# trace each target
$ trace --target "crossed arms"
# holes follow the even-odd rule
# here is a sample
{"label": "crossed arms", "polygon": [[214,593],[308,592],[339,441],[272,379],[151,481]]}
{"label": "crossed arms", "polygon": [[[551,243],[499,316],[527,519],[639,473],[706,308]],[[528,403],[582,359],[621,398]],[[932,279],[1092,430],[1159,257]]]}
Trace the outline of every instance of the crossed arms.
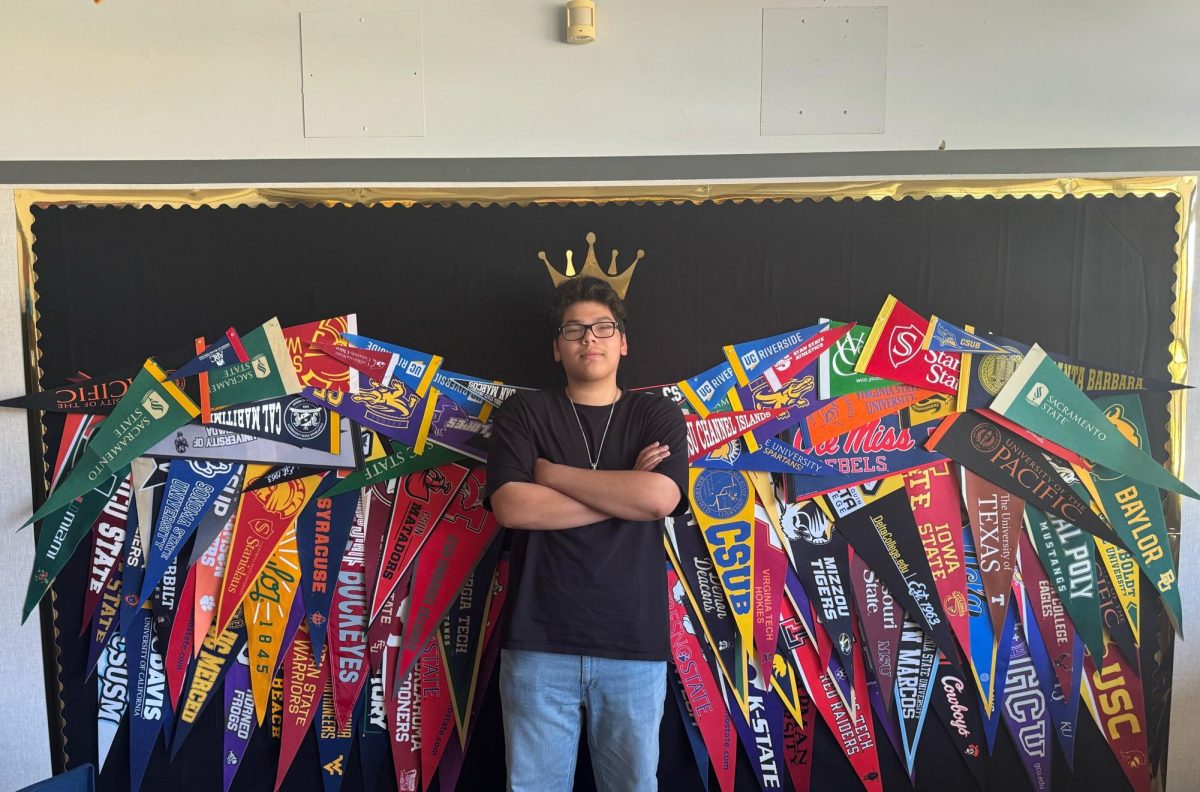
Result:
{"label": "crossed arms", "polygon": [[670,453],[667,444],[653,443],[641,451],[632,471],[592,470],[553,463],[539,457],[533,468],[534,482],[507,482],[491,495],[492,508],[499,523],[506,527],[529,530],[559,530],[587,525],[613,517],[633,521],[656,520],[671,514],[679,500],[679,488],[669,477],[652,471]]}

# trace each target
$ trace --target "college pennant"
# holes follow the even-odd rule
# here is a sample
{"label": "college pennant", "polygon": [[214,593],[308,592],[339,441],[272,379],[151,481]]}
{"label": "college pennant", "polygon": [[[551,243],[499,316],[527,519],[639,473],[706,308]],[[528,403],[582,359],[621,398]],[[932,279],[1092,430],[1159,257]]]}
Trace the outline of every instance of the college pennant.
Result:
{"label": "college pennant", "polygon": [[349,721],[369,671],[367,652],[367,588],[364,559],[368,502],[371,497],[365,493],[361,497],[338,570],[333,598],[329,613],[333,623],[327,633],[332,692],[338,728],[345,727]]}
{"label": "college pennant", "polygon": [[[316,468],[350,468],[355,466],[354,450],[351,441],[352,429],[349,421],[335,420],[331,411],[329,448],[337,448],[336,452],[298,445],[288,442],[194,422],[183,425],[145,452],[153,457],[190,458],[236,462],[251,462],[271,465],[293,464]],[[337,433],[336,441],[331,433]]]}
{"label": "college pennant", "polygon": [[34,562],[22,611],[22,623],[26,620],[74,553],[75,549],[99,518],[108,503],[119,496],[120,485],[127,477],[124,469],[115,474],[101,479],[99,486],[81,493],[78,500],[72,499],[57,510],[51,512],[41,525],[37,537]]}
{"label": "college pennant", "polygon": [[[226,365],[232,362],[244,362],[248,360],[239,335],[233,326],[226,329],[222,339],[204,346],[193,359],[172,372],[172,378],[179,380],[198,375]],[[197,339],[198,346],[203,343],[201,339]]]}
{"label": "college pennant", "polygon": [[229,553],[220,591],[216,621],[217,631],[223,630],[234,612],[246,595],[288,527],[297,521],[297,517],[311,498],[321,480],[321,476],[310,476],[242,494],[235,518]]}
{"label": "college pennant", "polygon": [[177,707],[190,663],[194,656],[195,620],[194,608],[197,571],[196,567],[190,567],[180,596],[176,616],[173,620],[168,633],[167,650],[164,656],[165,671],[167,678],[168,700],[172,710]]}
{"label": "college pennant", "polygon": [[702,418],[713,412],[726,411],[730,409],[728,394],[737,381],[730,363],[726,361],[702,373],[676,383],[677,387],[691,409]]}
{"label": "college pennant", "polygon": [[1001,630],[1008,609],[1024,512],[1024,503],[1018,498],[964,467],[962,471],[962,491],[993,629],[997,633]]}
{"label": "college pennant", "polygon": [[944,653],[953,660],[958,659],[953,636],[945,614],[938,601],[936,585],[923,548],[906,492],[902,488],[884,496],[837,520],[834,525],[877,574],[904,608],[930,636]]}
{"label": "college pennant", "polygon": [[714,450],[748,433],[781,415],[783,411],[779,409],[761,409],[731,412],[711,413],[703,419],[692,415],[685,416],[686,420],[689,463],[694,462]]}
{"label": "college pennant", "polygon": [[118,633],[112,633],[111,637],[99,654],[97,662],[97,769],[102,770],[121,722],[127,710],[129,701],[128,674],[126,663],[125,638]]}
{"label": "college pennant", "polygon": [[439,637],[432,634],[424,645],[414,672],[420,674],[420,695],[421,764],[422,790],[428,789],[448,743],[455,741],[454,715]]}
{"label": "college pennant", "polygon": [[299,393],[301,386],[287,349],[287,345],[277,318],[273,318],[241,337],[242,345],[249,359],[245,362],[233,363],[208,372],[208,389],[211,406],[216,408]]}
{"label": "college pennant", "polygon": [[223,770],[223,792],[228,791],[240,766],[256,723],[255,706],[251,687],[250,664],[245,645],[225,676],[224,691]]}
{"label": "college pennant", "polygon": [[869,664],[879,688],[881,701],[888,705],[886,711],[890,713],[890,702],[894,701],[893,687],[903,616],[902,610],[889,591],[859,555],[855,554],[850,559],[849,565],[852,584],[865,643],[864,649]]}
{"label": "college pennant", "polygon": [[294,446],[335,454],[339,453],[341,438],[339,417],[325,406],[315,404],[300,395],[289,395],[249,403],[239,404],[212,411],[210,417],[204,421],[205,425],[218,427],[232,433],[248,435]]}
{"label": "college pennant", "polygon": [[1033,545],[1048,579],[1052,582],[1078,633],[1089,650],[1097,656],[1103,656],[1103,638],[1096,570],[1095,547],[1092,538],[1073,525],[1026,505],[1025,518]]}
{"label": "college pennant", "polygon": [[466,486],[472,471],[463,465],[449,464],[405,475],[398,488],[387,534],[383,543],[383,554],[368,615],[373,622],[384,602],[412,563],[422,546],[455,501],[455,519],[461,510],[475,506],[459,491]]}
{"label": "college pennant", "polygon": [[974,354],[1009,354],[1008,350],[974,333],[950,323],[936,315],[931,315],[926,333],[921,344],[922,349],[938,352],[944,352]]}
{"label": "college pennant", "polygon": [[710,762],[707,750],[695,719],[691,712],[690,705],[685,697],[680,685],[678,676],[668,671],[668,685],[681,719],[698,773],[706,792],[709,786],[709,770]]}
{"label": "college pennant", "polygon": [[[339,792],[346,772],[355,730],[355,717],[349,717],[344,723],[339,723],[336,712],[335,699],[331,683],[335,674],[331,674],[321,697],[321,702],[316,722],[317,745],[322,771],[323,792]],[[354,706],[351,712],[353,716],[358,706]]]}
{"label": "college pennant", "polygon": [[719,685],[712,673],[697,631],[688,613],[682,582],[674,568],[667,568],[668,603],[670,622],[671,664],[702,738],[722,792],[733,791],[736,767],[736,738],[731,716],[721,699]]}
{"label": "college pennant", "polygon": [[689,469],[689,497],[692,513],[696,519],[722,585],[743,645],[751,646],[753,642],[752,586],[754,501],[749,475],[742,472]]}
{"label": "college pennant", "polygon": [[321,696],[326,684],[329,668],[328,663],[321,663],[315,658],[306,623],[302,623],[284,659],[283,667],[286,701],[283,720],[280,753],[274,785],[274,791],[278,792],[300,746],[320,707]]}
{"label": "college pennant", "polygon": [[1096,536],[1115,543],[1120,542],[1114,532],[1071,488],[1038,448],[1014,433],[975,413],[969,412],[950,415],[930,437],[926,447],[944,454],[959,464],[1039,510],[1051,512]]}
{"label": "college pennant", "polygon": [[423,452],[427,449],[426,441],[481,462],[486,462],[489,440],[492,429],[492,423],[471,416],[460,404],[446,397],[438,389],[433,388],[422,420],[419,433],[414,448]]}
{"label": "college pennant", "polygon": [[754,480],[760,499],[755,503],[754,542],[754,659],[766,682],[767,691],[771,690],[770,682],[778,641],[778,626],[788,563],[788,557],[775,526],[779,524],[779,507],[774,497],[770,477],[762,476]]}
{"label": "college pennant", "polygon": [[86,631],[122,559],[128,515],[132,497],[131,478],[127,475],[120,480],[116,490],[104,505],[92,528],[92,549],[87,588],[84,595],[80,635]]}
{"label": "college pennant", "polygon": [[[799,632],[792,632],[795,645],[793,652],[810,698],[846,756],[867,792],[883,792],[883,788],[873,723],[869,706],[858,706],[853,717],[847,710],[829,673],[821,669],[815,648],[806,636]],[[864,700],[866,697],[865,672],[856,675]]]}
{"label": "college pennant", "polygon": [[373,383],[384,386],[389,385],[399,360],[399,354],[349,346],[345,344],[336,344],[326,339],[311,344],[313,348],[343,363],[364,375]]}
{"label": "college pennant", "polygon": [[851,392],[821,405],[804,418],[808,441],[813,448],[883,417],[900,411],[929,397],[934,392],[909,385],[895,384],[871,390]]}
{"label": "college pennant", "polygon": [[1100,664],[1090,652],[1084,660],[1086,682],[1083,689],[1087,706],[1130,784],[1135,792],[1148,792],[1151,783],[1146,731],[1147,726],[1142,685],[1138,676],[1111,642],[1106,641]]}
{"label": "college pennant", "polygon": [[397,355],[393,376],[405,382],[408,387],[413,389],[418,397],[424,397],[437,374],[443,360],[440,356],[425,353],[358,335],[351,333],[343,333],[342,337],[351,345],[362,349],[387,352]]}
{"label": "college pennant", "polygon": [[[1168,537],[1160,492],[1125,475],[1099,466],[1092,471],[1091,478],[1106,516],[1161,598],[1176,630],[1182,633],[1182,610],[1177,584],[1178,574]],[[1137,396],[1120,396],[1097,400],[1097,404],[1117,431],[1143,451],[1147,450],[1147,431],[1140,400]]]}
{"label": "college pennant", "polygon": [[813,751],[812,747],[815,722],[815,713],[812,702],[806,691],[800,690],[799,706],[802,716],[796,717],[789,712],[785,712],[784,731],[784,755],[790,781],[795,792],[810,792]]}
{"label": "college pennant", "polygon": [[233,528],[233,516],[230,515],[221,531],[192,567],[195,571],[196,577],[193,611],[194,617],[192,646],[194,654],[198,653],[200,645],[216,614],[216,607]]}
{"label": "college pennant", "polygon": [[[906,426],[899,415],[888,415],[867,422],[842,435],[814,445],[809,453],[829,469],[829,474],[817,473],[803,479],[793,478],[793,498],[801,498],[823,493],[884,477],[909,472],[944,460],[943,455],[925,450],[924,445],[931,428]],[[794,442],[802,442],[798,434]]]}
{"label": "college pennant", "polygon": [[458,729],[459,745],[464,746],[483,653],[488,608],[491,604],[493,593],[492,584],[500,558],[502,541],[491,544],[474,569],[469,573],[440,626],[439,635],[443,655],[446,661],[446,672],[451,700]]}
{"label": "college pennant", "polygon": [[[1020,541],[1020,570],[1022,582],[1030,601],[1029,611],[1037,628],[1061,689],[1068,699],[1077,699],[1079,669],[1075,660],[1076,647],[1084,645],[1077,635],[1075,622],[1066,610],[1055,586],[1046,575],[1028,532],[1022,531]],[[1027,633],[1031,626],[1025,621]]]}
{"label": "college pennant", "polygon": [[[1014,595],[1019,595],[1021,618],[1024,629],[1024,634],[1047,705],[1051,725],[1069,766],[1073,769],[1075,728],[1080,696],[1075,694],[1068,701],[1053,668],[1053,664],[1039,628],[1028,621],[1033,607],[1019,576],[1014,582]],[[1079,657],[1075,682],[1081,682],[1083,643],[1077,640],[1076,647]]]}
{"label": "college pennant", "polygon": [[1028,647],[1024,639],[1022,628],[1012,629],[1010,643],[1001,649],[1007,652],[1008,662],[1004,683],[1002,709],[1005,722],[1033,789],[1042,792],[1051,788],[1052,748],[1047,697],[1043,691]]}
{"label": "college pennant", "polygon": [[[682,584],[682,593],[686,595],[691,609],[693,629],[703,633],[712,652],[714,664],[740,698],[740,688],[733,683],[736,664],[737,626],[722,585],[720,575],[715,566],[692,512],[688,511],[685,518],[667,518],[664,542],[670,560]],[[672,589],[672,595],[680,593],[678,589]]]}
{"label": "college pennant", "polygon": [[347,391],[357,391],[359,381],[352,373],[349,366],[315,349],[314,345],[324,342],[338,343],[345,334],[357,332],[357,315],[350,313],[299,325],[284,327],[282,333],[293,369],[301,385]]}
{"label": "college pennant", "polygon": [[823,323],[791,331],[778,335],[723,347],[723,351],[738,385],[745,387],[765,369],[789,354],[795,347],[803,345],[828,324]]}
{"label": "college pennant", "polygon": [[1148,484],[1199,499],[1200,494],[1174,476],[1109,422],[1107,416],[1059,368],[1035,343],[991,405],[991,409],[1033,431],[1080,454],[1089,460]]}
{"label": "college pennant", "polygon": [[142,582],[140,599],[146,600],[162,578],[164,573],[193,533],[204,514],[210,509],[233,467],[230,463],[193,462],[176,460],[171,462],[161,504],[150,545],[146,550],[146,569]]}
{"label": "college pennant", "polygon": [[328,619],[335,587],[334,583],[359,506],[361,491],[355,490],[332,497],[328,495],[337,480],[328,475],[318,488],[317,493],[296,519],[297,543],[301,567],[302,583],[300,597],[303,604],[312,642],[319,652],[323,650]]}
{"label": "college pennant", "polygon": [[782,529],[789,543],[790,554],[799,579],[809,596],[814,612],[825,629],[838,656],[838,663],[845,672],[849,683],[853,686],[853,656],[855,649],[850,593],[849,545],[841,534],[833,531],[831,519],[816,501],[809,500],[802,503],[786,505],[781,519]]}
{"label": "college pennant", "polygon": [[889,294],[868,336],[855,366],[855,371],[862,374],[871,374],[940,393],[957,394],[961,359],[959,354],[921,349],[930,322]]}
{"label": "college pennant", "polygon": [[358,734],[358,747],[360,772],[364,787],[370,789],[376,788],[385,759],[389,752],[390,741],[383,678],[377,671],[370,675],[366,688],[365,701],[362,711],[361,727]]}
{"label": "college pennant", "polygon": [[988,761],[985,752],[987,748],[978,697],[974,696],[969,688],[970,682],[965,680],[961,670],[943,656],[939,656],[937,675],[932,694],[932,706],[981,791],[987,789]]}
{"label": "college pennant", "polygon": [[939,660],[937,645],[912,618],[906,615],[902,628],[895,675],[894,691],[896,711],[901,725],[900,734],[903,750],[903,757],[910,779],[915,782],[915,770],[916,754],[932,695]]}
{"label": "college pennant", "polygon": [[[827,401],[852,393],[868,390],[872,390],[897,383],[873,375],[860,373],[855,370],[856,365],[871,330],[870,326],[855,325],[818,358],[818,392],[820,400]],[[839,322],[830,322],[830,328],[836,328],[845,325]]]}
{"label": "college pennant", "polygon": [[418,792],[420,785],[422,739],[420,676],[415,669],[394,684],[389,674],[385,672],[385,682],[387,689],[394,692],[389,696],[389,705],[391,733],[391,747],[397,792]]}
{"label": "college pennant", "polygon": [[746,446],[746,438],[738,438],[690,462],[690,467],[788,474],[818,477],[815,481],[821,481],[827,476],[832,475],[836,472],[810,453],[799,449],[774,437],[767,437],[758,442],[759,450],[752,452]]}
{"label": "college pennant", "polygon": [[463,459],[462,455],[440,446],[428,446],[424,453],[418,454],[410,447],[402,446],[395,452],[380,458],[365,462],[361,469],[355,471],[337,483],[329,493],[330,497],[346,492],[397,479],[402,476],[445,465]]}
{"label": "college pennant", "polygon": [[969,647],[969,618],[966,595],[966,573],[963,564],[963,553],[960,504],[954,466],[946,460],[937,464],[909,472],[904,476],[905,487],[909,502],[933,577],[941,604],[960,647]]}
{"label": "college pennant", "polygon": [[767,689],[767,679],[760,674],[751,662],[747,667],[748,676],[747,695],[748,714],[745,718],[740,709],[731,708],[730,716],[755,773],[761,789],[782,788],[783,758],[784,749],[783,734],[784,707],[781,700]]}
{"label": "college pennant", "polygon": [[192,566],[204,556],[217,539],[226,529],[232,530],[232,519],[235,513],[245,473],[245,465],[235,464],[210,509],[201,519],[195,531],[196,539],[187,565]]}
{"label": "college pennant", "polygon": [[778,392],[810,364],[857,326],[856,324],[835,327],[829,326],[817,333],[808,340],[794,347],[764,369],[761,377],[769,386],[772,392]]}
{"label": "college pennant", "polygon": [[415,663],[418,651],[444,618],[463,582],[497,536],[499,527],[492,513],[483,507],[482,500],[486,473],[484,467],[472,470],[456,494],[456,504],[436,526],[415,564],[409,613],[404,625],[398,673],[403,677]]}
{"label": "college pennant", "polygon": [[[1141,666],[1138,651],[1138,638],[1115,589],[1107,569],[1107,564],[1102,564],[1099,557],[1096,562],[1095,577],[1096,577],[1101,621],[1109,637],[1136,670]],[[1104,544],[1099,540],[1094,540],[1102,556],[1104,552]],[[1136,569],[1130,560],[1129,565],[1132,570]]]}
{"label": "college pennant", "polygon": [[263,724],[268,707],[271,682],[277,670],[281,651],[286,645],[283,639],[293,607],[301,573],[298,555],[296,529],[294,525],[287,529],[250,587],[243,606],[246,615],[247,649],[250,660],[251,689],[258,724]]}
{"label": "college pennant", "polygon": [[225,630],[217,631],[215,622],[210,628],[201,645],[199,655],[190,670],[188,679],[178,712],[178,720],[171,743],[170,756],[175,756],[208,703],[212,700],[224,677],[234,664],[246,641],[245,624],[241,609],[234,612]]}

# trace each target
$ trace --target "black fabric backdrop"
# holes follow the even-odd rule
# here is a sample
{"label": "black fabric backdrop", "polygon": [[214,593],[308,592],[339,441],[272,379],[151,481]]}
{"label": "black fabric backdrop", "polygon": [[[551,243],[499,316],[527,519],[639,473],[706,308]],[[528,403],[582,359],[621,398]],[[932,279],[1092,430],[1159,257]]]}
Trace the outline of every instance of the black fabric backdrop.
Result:
{"label": "black fabric backdrop", "polygon": [[[622,385],[641,386],[675,381],[719,363],[721,345],[807,326],[823,316],[871,323],[888,292],[923,311],[1105,365],[1166,379],[1174,294],[1175,198],[1131,197],[933,199],[517,206],[316,207],[164,209],[49,207],[35,209],[35,268],[43,387],[55,386],[79,369],[96,375],[189,345],[198,334],[216,338],[229,324],[246,331],[275,314],[286,325],[357,311],[360,333],[444,355],[448,369],[538,387],[562,382],[551,357],[543,310],[553,285],[536,253],[542,249],[561,272],[568,246],[582,266],[588,230],[597,232],[597,257],[606,269],[614,247],[623,271],[639,248],[646,250],[628,292],[630,355],[622,365]],[[96,681],[82,678],[87,642],[77,636],[88,560],[79,551],[56,582],[55,640],[44,649],[61,689],[63,728],[59,754],[69,766],[96,760]],[[205,790],[220,788],[222,710],[218,700],[204,715],[172,765],[159,746],[150,763],[144,789]],[[1172,643],[1156,598],[1142,594],[1143,667],[1154,772],[1164,771]],[[1091,717],[1081,708],[1074,775],[1056,747],[1055,789],[1096,791],[1127,787]],[[499,704],[493,679],[459,789],[503,789],[504,768]],[[939,722],[931,715],[921,744],[916,778],[921,789],[970,789],[973,783]],[[673,700],[668,700],[662,730],[662,789],[702,789]],[[819,722],[813,771],[815,788],[855,789],[858,783],[828,730]],[[236,790],[271,789],[277,751],[265,730],[257,730],[234,785]],[[1001,727],[990,776],[992,790],[1023,789],[1028,785],[1006,730]],[[284,785],[288,789],[320,789],[315,737],[310,733]],[[127,789],[127,727],[122,727],[100,780],[101,789]],[[1165,458],[1167,399],[1144,397],[1154,450]],[[910,788],[900,763],[877,726],[887,791]],[[62,420],[48,415],[44,431],[52,454]],[[363,788],[356,759],[349,764],[344,789]],[[577,789],[593,788],[586,756],[580,760]],[[743,756],[738,789],[755,786]],[[393,789],[389,764],[377,788]],[[60,704],[52,691],[49,705],[54,723]],[[46,460],[34,459],[36,480]]]}

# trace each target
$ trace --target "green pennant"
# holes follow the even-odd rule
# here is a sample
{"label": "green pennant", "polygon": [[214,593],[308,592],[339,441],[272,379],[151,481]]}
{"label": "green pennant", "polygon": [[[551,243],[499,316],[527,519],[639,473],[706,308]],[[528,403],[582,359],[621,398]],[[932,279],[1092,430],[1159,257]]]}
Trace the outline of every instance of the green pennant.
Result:
{"label": "green pennant", "polygon": [[114,471],[127,467],[135,458],[197,415],[200,411],[151,358],[147,360],[111,413],[96,429],[78,464],[65,476],[43,504],[24,524],[29,524],[63,508],[80,496],[105,482]]}
{"label": "green pennant", "polygon": [[1048,515],[1027,504],[1025,511],[1025,520],[1033,544],[1048,578],[1055,587],[1087,649],[1096,657],[1103,657],[1104,645],[1096,571],[1095,545],[1092,535],[1053,515]]}
{"label": "green pennant", "polygon": [[116,494],[119,485],[128,471],[122,467],[99,486],[86,492],[83,496],[73,500],[44,519],[39,530],[33,567],[22,612],[22,622],[27,618],[71,557],[81,540],[88,535],[93,525],[110,499]]}
{"label": "green pennant", "polygon": [[211,407],[216,408],[299,393],[301,386],[287,349],[287,345],[277,318],[273,318],[241,337],[248,361],[217,368],[208,373]]}
{"label": "green pennant", "polygon": [[[1128,476],[1099,466],[1092,473],[1093,482],[1109,521],[1160,596],[1177,631],[1182,635],[1182,614],[1177,571],[1168,537],[1160,491]],[[1095,402],[1121,434],[1145,452],[1147,442],[1147,429],[1140,399],[1136,394],[1099,398]]]}
{"label": "green pennant", "polygon": [[1099,464],[1152,485],[1200,499],[1200,494],[1179,480],[1143,450],[1127,440],[1109,422],[1103,411],[1093,403],[1039,346],[1034,345],[992,403],[991,409],[1026,428]]}
{"label": "green pennant", "polygon": [[362,469],[356,471],[334,485],[323,497],[330,497],[392,479],[411,473],[436,467],[463,459],[463,455],[436,444],[430,444],[424,454],[418,454],[409,447],[394,443],[400,450],[390,455],[365,463]]}
{"label": "green pennant", "polygon": [[[855,326],[819,356],[819,399],[830,400],[845,395],[879,388],[894,384],[892,381],[874,375],[857,373],[855,367],[871,328],[869,324]],[[830,322],[829,327],[834,328],[845,326],[844,322]]]}

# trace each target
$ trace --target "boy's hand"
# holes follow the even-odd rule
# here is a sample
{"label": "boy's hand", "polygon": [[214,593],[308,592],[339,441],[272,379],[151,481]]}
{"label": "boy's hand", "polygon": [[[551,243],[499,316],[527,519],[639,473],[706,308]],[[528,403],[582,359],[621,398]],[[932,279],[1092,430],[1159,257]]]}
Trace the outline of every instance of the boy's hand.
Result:
{"label": "boy's hand", "polygon": [[632,469],[636,471],[652,471],[664,460],[670,455],[670,449],[668,445],[659,442],[655,442],[642,449],[638,456],[634,466]]}

